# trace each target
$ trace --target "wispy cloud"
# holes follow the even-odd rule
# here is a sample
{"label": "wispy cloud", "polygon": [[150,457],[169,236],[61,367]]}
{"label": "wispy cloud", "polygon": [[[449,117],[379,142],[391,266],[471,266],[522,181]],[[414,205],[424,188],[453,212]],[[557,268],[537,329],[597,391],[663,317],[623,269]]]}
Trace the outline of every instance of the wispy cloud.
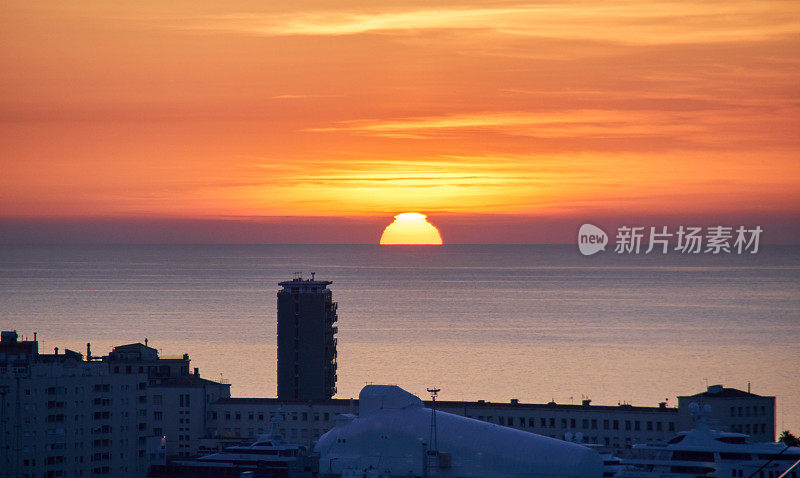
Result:
{"label": "wispy cloud", "polygon": [[413,8],[392,11],[346,10],[327,11],[323,10],[282,13],[244,13],[206,16],[185,19],[172,27],[178,29],[237,32],[244,34],[270,36],[295,35],[346,35],[408,31],[471,29],[489,30],[508,35],[602,40],[625,43],[645,43],[708,42],[763,38],[797,32],[800,27],[800,5],[790,2],[756,2],[739,0],[729,1],[688,2],[684,1],[638,2],[596,2],[524,4],[491,8],[470,8],[457,6],[421,9]]}
{"label": "wispy cloud", "polygon": [[309,129],[318,132],[349,132],[357,134],[394,137],[400,135],[426,139],[459,132],[468,133],[480,130],[510,135],[546,138],[583,137],[601,136],[606,137],[623,137],[645,135],[677,134],[703,130],[705,126],[680,122],[680,115],[648,112],[588,110],[532,113],[528,112],[485,112],[399,119],[346,121],[331,127]]}

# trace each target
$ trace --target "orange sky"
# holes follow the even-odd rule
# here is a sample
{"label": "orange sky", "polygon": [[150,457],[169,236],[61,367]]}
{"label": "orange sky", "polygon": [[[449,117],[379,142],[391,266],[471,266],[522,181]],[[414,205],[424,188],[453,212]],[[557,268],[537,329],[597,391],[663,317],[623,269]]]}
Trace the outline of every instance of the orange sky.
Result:
{"label": "orange sky", "polygon": [[189,219],[278,216],[390,216],[410,210],[431,214],[503,214],[550,218],[618,214],[769,214],[794,220],[800,216],[800,3],[793,1],[620,2],[592,0],[568,2],[393,2],[339,1],[35,2],[10,0],[0,5],[0,218],[156,217]]}

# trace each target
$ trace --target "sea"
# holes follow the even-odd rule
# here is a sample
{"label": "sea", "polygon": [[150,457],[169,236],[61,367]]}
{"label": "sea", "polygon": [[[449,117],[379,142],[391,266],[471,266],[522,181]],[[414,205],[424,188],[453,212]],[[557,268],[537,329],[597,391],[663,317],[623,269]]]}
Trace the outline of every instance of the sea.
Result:
{"label": "sea", "polygon": [[612,250],[582,257],[574,245],[455,245],[433,246],[325,245],[67,245],[1,246],[0,251],[0,329],[15,330],[30,340],[36,332],[42,352],[68,348],[85,354],[89,341],[93,355],[105,355],[116,345],[146,341],[166,358],[188,354],[204,378],[229,382],[234,397],[274,397],[276,393],[276,293],[281,281],[292,279],[296,273],[329,281],[338,306],[338,398],[356,397],[365,384],[396,384],[425,398],[427,387],[441,388],[439,399],[574,403],[586,398],[599,405],[633,404],[638,406],[677,405],[677,396],[696,394],[715,384],[777,397],[776,428],[800,432],[800,246],[762,246],[757,254],[615,254]]}

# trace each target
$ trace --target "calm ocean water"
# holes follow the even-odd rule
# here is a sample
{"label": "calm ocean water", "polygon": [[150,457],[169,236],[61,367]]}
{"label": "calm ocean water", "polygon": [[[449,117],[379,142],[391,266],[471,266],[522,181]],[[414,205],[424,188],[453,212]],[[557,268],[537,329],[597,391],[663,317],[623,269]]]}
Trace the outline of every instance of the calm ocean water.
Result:
{"label": "calm ocean water", "polygon": [[384,247],[367,245],[137,246],[0,246],[0,326],[31,337],[38,330],[42,350],[67,347],[82,353],[90,340],[94,354],[107,353],[113,345],[145,340],[168,356],[188,353],[205,378],[230,380],[235,396],[274,396],[276,391],[276,293],[279,281],[291,279],[293,271],[316,272],[318,279],[333,280],[334,299],[339,302],[339,397],[355,397],[365,383],[396,383],[419,395],[431,384],[442,388],[441,399],[468,399],[577,402],[586,394],[597,404],[629,403],[654,406],[658,401],[704,390],[706,382],[746,389],[749,380],[754,393],[778,396],[777,428],[800,429],[800,247],[766,247],[756,255],[620,256],[610,253],[581,257],[574,246],[502,246]]}

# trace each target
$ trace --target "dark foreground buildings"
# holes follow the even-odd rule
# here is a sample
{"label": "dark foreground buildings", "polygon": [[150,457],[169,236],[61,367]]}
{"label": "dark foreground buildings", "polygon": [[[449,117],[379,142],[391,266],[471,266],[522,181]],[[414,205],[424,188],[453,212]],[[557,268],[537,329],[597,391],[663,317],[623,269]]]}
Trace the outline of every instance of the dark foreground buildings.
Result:
{"label": "dark foreground buildings", "polygon": [[205,420],[209,404],[230,396],[230,385],[201,379],[197,370],[190,372],[190,357],[160,358],[156,349],[137,343],[115,347],[107,356],[92,356],[88,343],[86,357],[75,351],[54,349],[54,353],[40,353],[38,340],[20,340],[16,331],[3,331],[0,343],[0,478],[81,477],[105,476],[116,477],[144,477],[151,464],[162,463],[167,456],[188,456],[196,453],[198,440],[206,435]]}

